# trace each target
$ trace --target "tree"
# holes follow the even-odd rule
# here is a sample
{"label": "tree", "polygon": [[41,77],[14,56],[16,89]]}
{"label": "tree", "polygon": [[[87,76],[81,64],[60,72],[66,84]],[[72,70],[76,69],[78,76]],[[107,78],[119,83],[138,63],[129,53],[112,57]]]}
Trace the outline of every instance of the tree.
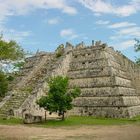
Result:
{"label": "tree", "polygon": [[0,67],[1,71],[3,67],[3,64],[10,65],[14,64],[19,63],[20,60],[24,59],[25,55],[25,53],[23,49],[22,50],[21,46],[16,43],[17,42],[13,40],[7,41],[6,41],[2,38],[2,34],[0,37],[0,61],[1,67],[0,65],[1,69]]}
{"label": "tree", "polygon": [[69,110],[72,109],[72,103],[73,99],[80,95],[80,91],[81,92],[79,88],[74,88],[74,89],[70,91],[68,90],[69,80],[67,77],[57,76],[58,77],[54,77],[50,79],[49,84],[48,82],[49,88],[48,95],[46,96],[41,97],[37,102],[39,105],[39,106],[44,108],[44,109],[49,111],[51,115],[52,112],[57,112],[60,117],[60,115],[62,116],[62,120],[64,120],[64,115],[68,109]]}
{"label": "tree", "polygon": [[[134,46],[136,52],[139,52],[140,50],[140,40],[136,39],[135,38],[136,44]],[[136,59],[136,63],[139,65],[140,65],[140,57]]]}
{"label": "tree", "polygon": [[4,73],[0,71],[0,97],[4,97],[6,92],[7,92],[8,88],[8,82],[6,78],[6,75]]}
{"label": "tree", "polygon": [[[25,55],[25,53],[21,47],[20,45],[19,45],[14,41],[13,40],[9,41],[5,41],[2,37],[2,35],[0,35],[0,96],[3,97],[7,91],[8,89],[8,81],[12,80],[12,77],[9,77],[9,79],[7,73],[6,75],[6,70],[8,69],[9,71],[9,67],[8,68],[4,69],[4,65],[9,66],[20,62],[18,61],[22,59],[23,59]],[[22,65],[15,65],[17,66],[16,68]]]}
{"label": "tree", "polygon": [[23,58],[24,58],[25,54],[23,50],[20,45],[18,45],[15,41],[11,40],[12,41],[6,41],[2,39],[2,36],[0,36],[0,60],[14,60],[12,61],[17,60]]}

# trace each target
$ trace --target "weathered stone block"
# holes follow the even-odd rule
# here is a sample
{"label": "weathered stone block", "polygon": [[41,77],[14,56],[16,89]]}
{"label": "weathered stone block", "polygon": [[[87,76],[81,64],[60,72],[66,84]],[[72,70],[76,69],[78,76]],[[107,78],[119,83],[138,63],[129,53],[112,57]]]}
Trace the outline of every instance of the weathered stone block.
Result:
{"label": "weathered stone block", "polygon": [[25,124],[37,123],[42,122],[42,116],[34,116],[30,114],[25,114],[25,117],[23,121]]}

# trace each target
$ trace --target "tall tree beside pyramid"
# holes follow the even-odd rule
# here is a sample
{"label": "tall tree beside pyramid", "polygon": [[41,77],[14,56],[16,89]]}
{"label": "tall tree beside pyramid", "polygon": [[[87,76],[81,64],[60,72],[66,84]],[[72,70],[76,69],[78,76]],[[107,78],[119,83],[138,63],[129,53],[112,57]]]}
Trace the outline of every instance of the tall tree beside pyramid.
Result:
{"label": "tall tree beside pyramid", "polygon": [[17,67],[18,62],[19,63],[18,61],[24,58],[25,54],[25,53],[21,47],[17,42],[12,40],[8,41],[4,40],[1,34],[0,39],[0,96],[3,97],[7,91],[8,89],[8,81],[9,79],[6,73],[4,73],[5,71],[3,73],[3,67],[5,64],[9,65],[14,61],[16,61],[16,63],[15,63]]}

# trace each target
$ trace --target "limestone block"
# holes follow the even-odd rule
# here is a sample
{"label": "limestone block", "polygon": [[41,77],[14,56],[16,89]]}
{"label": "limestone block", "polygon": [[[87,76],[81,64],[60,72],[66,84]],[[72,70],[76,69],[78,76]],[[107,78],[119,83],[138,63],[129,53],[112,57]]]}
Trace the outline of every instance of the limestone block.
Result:
{"label": "limestone block", "polygon": [[131,80],[130,74],[129,76],[128,73],[125,71],[121,70],[117,68],[111,67],[112,74],[118,76],[118,77],[122,77],[122,78]]}
{"label": "limestone block", "polygon": [[[122,87],[116,87],[117,91],[116,91],[119,95],[132,96],[137,96],[136,91],[136,90],[132,88]],[[115,92],[115,94],[116,94],[116,93]]]}
{"label": "limestone block", "polygon": [[131,97],[127,96],[129,97],[124,96],[123,98],[122,96],[125,107],[126,106],[133,106],[140,105],[140,99],[138,98],[136,97],[138,96],[132,96],[134,97],[130,96]]}
{"label": "limestone block", "polygon": [[132,87],[132,85],[131,80],[126,79],[119,77],[116,76],[115,78],[114,85],[119,86],[128,87]]}
{"label": "limestone block", "polygon": [[134,117],[140,114],[140,105],[136,106],[134,106],[128,107],[129,116],[132,117]]}

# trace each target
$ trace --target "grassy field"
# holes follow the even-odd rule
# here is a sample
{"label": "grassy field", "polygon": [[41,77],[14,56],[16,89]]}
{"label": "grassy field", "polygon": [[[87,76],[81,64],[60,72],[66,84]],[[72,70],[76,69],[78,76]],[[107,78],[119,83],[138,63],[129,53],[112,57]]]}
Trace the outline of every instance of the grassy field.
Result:
{"label": "grassy field", "polygon": [[[117,119],[107,118],[103,118],[87,117],[84,116],[80,117],[76,116],[72,116],[67,118],[63,121],[59,120],[47,120],[45,123],[44,121],[40,123],[32,124],[30,125],[37,126],[46,127],[57,126],[55,127],[60,126],[58,127],[63,126],[73,126],[90,125],[114,125],[131,124],[140,124],[140,116],[130,119]],[[17,119],[13,118],[14,119],[8,119],[6,120],[0,119],[0,124],[7,125],[12,125],[23,124],[23,121],[21,119]]]}
{"label": "grassy field", "polygon": [[23,123],[22,119],[14,118],[8,119],[4,119],[0,118],[0,124],[5,125],[12,125],[23,124]]}
{"label": "grassy field", "polygon": [[140,116],[132,119],[119,119],[103,118],[87,117],[84,116],[80,117],[76,116],[72,116],[72,117],[65,118],[67,119],[65,121],[55,120],[51,120],[44,122],[43,122],[37,125],[40,125],[44,127],[55,126],[74,126],[89,125],[116,125],[127,124],[131,124],[135,123],[136,124],[140,124]]}

